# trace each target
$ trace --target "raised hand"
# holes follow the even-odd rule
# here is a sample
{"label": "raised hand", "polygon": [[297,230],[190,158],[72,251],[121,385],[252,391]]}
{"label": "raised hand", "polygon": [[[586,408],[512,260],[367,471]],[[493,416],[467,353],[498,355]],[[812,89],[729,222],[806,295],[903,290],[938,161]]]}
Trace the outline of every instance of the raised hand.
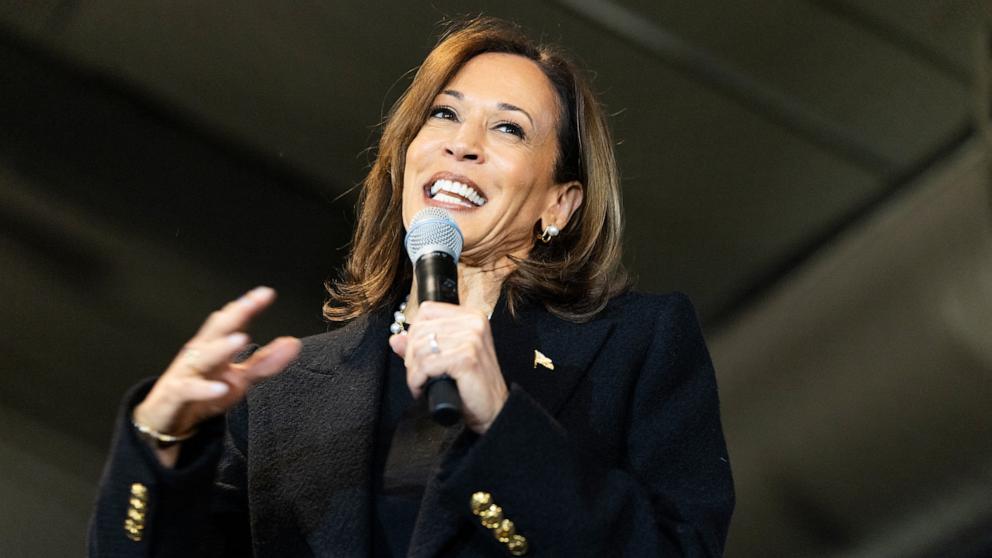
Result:
{"label": "raised hand", "polygon": [[[223,413],[243,398],[248,388],[255,383],[279,372],[298,355],[301,345],[298,339],[291,337],[280,337],[254,352],[248,359],[240,363],[234,363],[230,360],[245,348],[250,338],[243,331],[251,319],[275,301],[275,292],[269,287],[259,287],[211,314],[194,337],[190,339],[155,384],[144,400],[135,408],[133,418],[136,423],[162,434],[181,436],[193,431],[198,423],[213,416]],[[172,465],[178,453],[178,449],[173,451],[161,450],[158,455],[165,465]]]}

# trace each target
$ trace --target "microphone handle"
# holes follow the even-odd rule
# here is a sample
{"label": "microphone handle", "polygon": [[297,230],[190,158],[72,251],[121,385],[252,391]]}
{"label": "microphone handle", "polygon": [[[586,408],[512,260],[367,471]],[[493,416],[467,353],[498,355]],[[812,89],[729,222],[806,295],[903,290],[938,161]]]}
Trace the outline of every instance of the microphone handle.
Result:
{"label": "microphone handle", "polygon": [[[418,287],[418,301],[435,301],[458,304],[457,267],[455,259],[449,254],[438,251],[425,254],[416,261],[415,270]],[[427,402],[429,411],[434,421],[444,426],[452,426],[462,417],[462,402],[454,380],[446,374],[439,377],[431,378],[426,385]]]}

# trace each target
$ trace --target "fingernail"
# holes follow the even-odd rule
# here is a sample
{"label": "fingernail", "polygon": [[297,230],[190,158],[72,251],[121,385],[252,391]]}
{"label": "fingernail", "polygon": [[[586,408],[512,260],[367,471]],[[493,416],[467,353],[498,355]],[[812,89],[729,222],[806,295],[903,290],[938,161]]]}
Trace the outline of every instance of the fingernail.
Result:
{"label": "fingernail", "polygon": [[243,333],[235,333],[227,336],[227,340],[230,345],[234,347],[242,346],[248,342],[248,336]]}
{"label": "fingernail", "polygon": [[272,288],[265,286],[259,286],[250,291],[249,295],[257,297],[262,297],[269,296],[275,292]]}
{"label": "fingernail", "polygon": [[218,395],[226,394],[229,390],[229,385],[223,382],[212,382],[209,390]]}
{"label": "fingernail", "polygon": [[257,299],[265,299],[270,297],[275,291],[269,287],[263,286],[259,286],[244,294],[238,301],[249,307],[254,307],[257,303]]}

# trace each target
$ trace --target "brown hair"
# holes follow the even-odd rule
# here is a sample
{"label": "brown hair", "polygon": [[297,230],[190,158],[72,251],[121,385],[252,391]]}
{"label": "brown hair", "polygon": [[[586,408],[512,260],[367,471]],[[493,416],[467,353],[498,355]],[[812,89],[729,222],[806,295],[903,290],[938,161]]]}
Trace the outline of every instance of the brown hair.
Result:
{"label": "brown hair", "polygon": [[606,116],[585,78],[555,47],[533,43],[516,25],[496,18],[481,17],[450,24],[417,72],[411,84],[393,106],[387,116],[374,163],[362,186],[357,208],[358,221],[341,280],[326,285],[331,298],[323,305],[326,320],[345,321],[394,302],[413,274],[403,246],[404,232],[401,211],[405,152],[425,121],[437,95],[469,59],[486,52],[512,53],[533,60],[550,80],[559,102],[558,149],[553,178],[558,184],[575,180],[583,185],[584,201],[558,236],[550,243],[537,242],[527,258],[512,258],[517,267],[505,278],[504,287],[511,313],[524,298],[541,303],[556,315],[574,321],[585,321],[604,308],[609,299],[628,287],[628,279],[621,262],[622,211],[619,178]]}

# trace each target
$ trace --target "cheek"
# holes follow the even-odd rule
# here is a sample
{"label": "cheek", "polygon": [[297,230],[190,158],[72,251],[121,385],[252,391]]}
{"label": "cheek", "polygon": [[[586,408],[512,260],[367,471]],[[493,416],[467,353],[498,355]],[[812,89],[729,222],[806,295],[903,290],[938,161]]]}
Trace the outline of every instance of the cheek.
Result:
{"label": "cheek", "polygon": [[414,152],[414,144],[410,144],[412,145],[406,150],[403,168],[401,200],[401,212],[404,225],[407,229],[414,213],[420,209],[417,204],[418,200],[416,194],[416,179],[414,170],[411,161],[416,159]]}
{"label": "cheek", "polygon": [[524,157],[504,166],[500,171],[510,194],[511,204],[516,210],[527,214],[528,219],[533,214],[542,211],[548,193],[552,186],[553,182],[550,178],[550,172],[545,173],[542,169],[547,169],[546,161],[540,158]]}
{"label": "cheek", "polygon": [[408,184],[413,184],[426,178],[420,175],[429,167],[433,158],[431,156],[436,146],[437,142],[429,137],[422,131],[414,139],[405,152],[403,177],[404,175],[404,188]]}
{"label": "cheek", "polygon": [[417,135],[406,150],[404,160],[404,179],[410,176],[420,160],[420,154],[422,150],[421,146],[420,135]]}
{"label": "cheek", "polygon": [[425,157],[426,147],[425,142],[421,134],[414,138],[414,139],[406,150],[403,164],[404,192],[408,191],[407,185],[415,184],[418,171],[424,166],[426,161]]}

